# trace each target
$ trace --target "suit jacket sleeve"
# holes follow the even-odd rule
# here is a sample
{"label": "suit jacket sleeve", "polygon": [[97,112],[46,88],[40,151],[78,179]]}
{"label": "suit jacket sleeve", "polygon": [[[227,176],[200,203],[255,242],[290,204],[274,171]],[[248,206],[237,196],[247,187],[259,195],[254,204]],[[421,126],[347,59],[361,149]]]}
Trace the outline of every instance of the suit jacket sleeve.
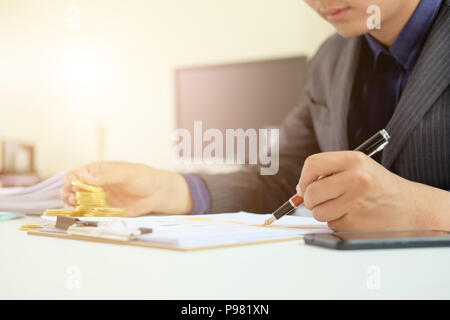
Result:
{"label": "suit jacket sleeve", "polygon": [[[295,187],[299,179],[303,163],[308,156],[320,151],[317,141],[310,112],[310,108],[313,103],[308,93],[308,87],[313,81],[307,80],[306,91],[300,102],[287,116],[283,122],[280,129],[279,158],[279,172],[274,175],[260,175],[260,166],[247,166],[238,172],[222,174],[199,174],[205,183],[210,194],[211,213],[244,211],[260,213],[266,213],[271,212],[283,203],[291,196],[296,193]],[[314,72],[316,56],[308,65],[308,75],[307,79],[311,79],[310,73]]]}

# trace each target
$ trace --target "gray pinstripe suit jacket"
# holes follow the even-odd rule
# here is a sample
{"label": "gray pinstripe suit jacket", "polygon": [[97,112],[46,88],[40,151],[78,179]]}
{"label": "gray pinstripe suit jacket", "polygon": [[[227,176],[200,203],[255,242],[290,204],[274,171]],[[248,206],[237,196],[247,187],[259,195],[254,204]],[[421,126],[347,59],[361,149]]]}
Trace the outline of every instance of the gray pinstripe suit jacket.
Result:
{"label": "gray pinstripe suit jacket", "polygon": [[[243,210],[253,212],[270,212],[286,201],[294,193],[303,162],[311,154],[327,151],[348,150],[347,129],[347,119],[352,83],[355,76],[361,41],[361,37],[348,39],[335,35],[326,41],[309,64],[308,79],[305,96],[299,105],[292,110],[283,123],[280,133],[280,170],[276,176],[260,176],[258,167],[249,167],[236,173],[211,175],[201,174],[210,192],[212,212],[231,212]],[[392,138],[390,143],[383,152],[382,165],[404,178],[446,190],[450,190],[450,14],[450,0],[445,0],[442,6],[395,111],[386,128]]]}

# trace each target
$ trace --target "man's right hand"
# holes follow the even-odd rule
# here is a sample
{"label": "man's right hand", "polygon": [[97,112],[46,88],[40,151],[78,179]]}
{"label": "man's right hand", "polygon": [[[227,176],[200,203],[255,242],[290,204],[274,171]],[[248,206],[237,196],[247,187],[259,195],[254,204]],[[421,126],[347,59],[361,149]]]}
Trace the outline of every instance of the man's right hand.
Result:
{"label": "man's right hand", "polygon": [[150,213],[177,214],[187,214],[191,212],[193,205],[188,185],[182,175],[178,173],[169,171],[156,169],[140,164],[121,162],[97,162],[82,167],[66,174],[65,183],[61,193],[62,200],[69,205],[76,206],[75,192],[79,191],[72,184],[72,180],[76,179],[84,183],[102,187],[108,195],[109,204],[114,207],[127,209],[127,216],[138,216]]}

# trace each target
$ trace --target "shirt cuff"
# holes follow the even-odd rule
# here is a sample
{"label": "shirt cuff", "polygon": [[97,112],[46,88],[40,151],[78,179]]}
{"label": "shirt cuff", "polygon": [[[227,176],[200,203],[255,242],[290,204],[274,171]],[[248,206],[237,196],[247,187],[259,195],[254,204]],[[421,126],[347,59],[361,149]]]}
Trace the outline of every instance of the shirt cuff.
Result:
{"label": "shirt cuff", "polygon": [[210,213],[210,195],[205,183],[200,177],[194,174],[182,174],[186,181],[188,185],[193,202],[193,208],[191,214],[205,214]]}

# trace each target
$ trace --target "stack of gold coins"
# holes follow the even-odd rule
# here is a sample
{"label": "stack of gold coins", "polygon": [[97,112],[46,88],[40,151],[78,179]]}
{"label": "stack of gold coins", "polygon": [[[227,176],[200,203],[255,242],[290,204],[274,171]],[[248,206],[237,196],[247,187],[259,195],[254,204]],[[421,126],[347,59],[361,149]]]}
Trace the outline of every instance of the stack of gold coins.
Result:
{"label": "stack of gold coins", "polygon": [[77,207],[73,210],[61,209],[50,209],[45,212],[43,216],[57,216],[59,215],[77,217],[121,217],[125,215],[126,210],[121,208],[114,208],[110,207],[107,198],[107,193],[100,187],[85,184],[77,180],[72,181],[72,185],[78,188],[80,191],[76,192]]}
{"label": "stack of gold coins", "polygon": [[107,194],[104,192],[76,192],[76,198],[78,205],[75,209],[83,216],[88,213],[92,210],[96,208],[104,208],[108,207]]}

